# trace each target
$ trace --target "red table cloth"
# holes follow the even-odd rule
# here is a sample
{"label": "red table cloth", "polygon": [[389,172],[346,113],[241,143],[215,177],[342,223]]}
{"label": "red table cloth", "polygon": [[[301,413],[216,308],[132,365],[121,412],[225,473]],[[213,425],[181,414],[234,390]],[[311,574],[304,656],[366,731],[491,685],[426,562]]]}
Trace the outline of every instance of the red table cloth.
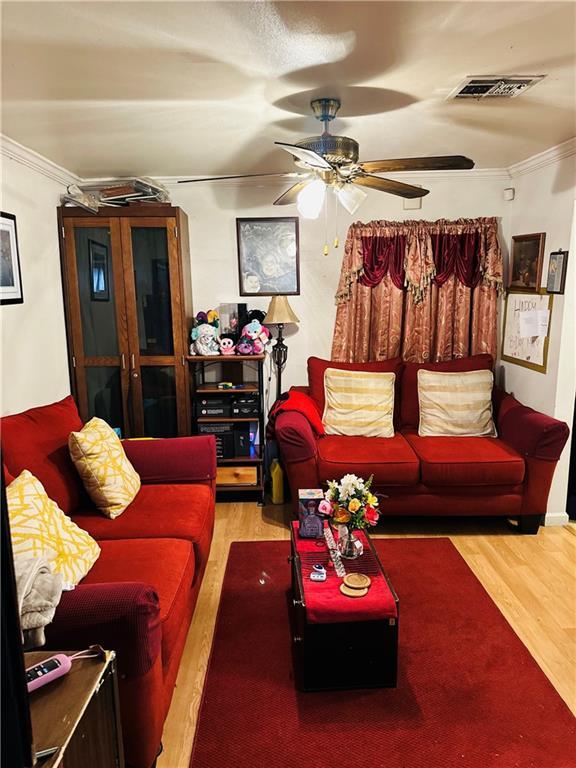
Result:
{"label": "red table cloth", "polygon": [[[348,597],[340,592],[340,586],[343,581],[336,573],[324,539],[301,539],[298,533],[299,524],[296,520],[292,524],[296,551],[300,558],[304,597],[308,621],[312,623],[327,623],[373,621],[398,617],[395,600],[376,558],[372,552],[364,531],[355,532],[364,545],[364,554],[355,560],[342,560],[347,573],[357,572],[367,574],[371,579],[371,585],[366,596],[359,598]],[[323,582],[310,581],[310,574],[315,563],[325,565],[327,572],[327,580]]]}

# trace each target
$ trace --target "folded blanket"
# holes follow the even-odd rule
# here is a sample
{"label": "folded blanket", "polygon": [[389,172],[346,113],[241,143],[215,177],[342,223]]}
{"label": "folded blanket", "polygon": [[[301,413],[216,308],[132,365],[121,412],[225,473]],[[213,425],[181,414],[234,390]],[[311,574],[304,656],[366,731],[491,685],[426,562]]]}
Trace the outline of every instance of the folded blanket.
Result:
{"label": "folded blanket", "polygon": [[315,403],[309,395],[295,390],[290,390],[287,394],[283,394],[273,405],[269,413],[266,431],[267,440],[272,440],[275,436],[275,423],[277,415],[283,411],[295,411],[300,413],[305,416],[318,436],[324,435],[325,431],[323,423]]}
{"label": "folded blanket", "polygon": [[52,621],[57,606],[60,600],[62,591],[62,575],[52,572],[46,557],[37,558],[15,558],[15,569],[17,596],[24,647],[26,649],[37,647],[45,644],[44,627]]}

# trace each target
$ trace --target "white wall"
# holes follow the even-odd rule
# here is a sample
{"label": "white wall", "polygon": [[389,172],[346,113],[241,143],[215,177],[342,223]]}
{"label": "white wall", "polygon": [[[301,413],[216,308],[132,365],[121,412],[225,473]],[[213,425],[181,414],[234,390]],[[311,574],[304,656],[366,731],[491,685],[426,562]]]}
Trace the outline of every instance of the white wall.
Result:
{"label": "white wall", "polygon": [[[290,298],[290,303],[300,320],[298,330],[291,329],[287,342],[289,349],[287,366],[282,379],[283,390],[294,384],[305,384],[307,380],[306,361],[310,355],[330,358],[335,312],[334,296],[338,283],[347,228],[355,220],[370,221],[374,219],[427,219],[490,216],[500,217],[506,209],[502,197],[502,190],[510,184],[504,174],[470,175],[432,180],[428,177],[410,178],[410,183],[419,183],[430,190],[420,210],[404,210],[402,199],[371,190],[354,219],[340,210],[338,214],[340,245],[338,249],[330,248],[329,256],[324,256],[325,230],[324,218],[314,221],[300,218],[300,254],[301,294]],[[296,206],[273,207],[271,203],[283,188],[268,185],[257,187],[247,184],[239,190],[222,184],[171,185],[172,202],[185,210],[189,218],[194,306],[195,311],[206,310],[224,302],[247,301],[239,296],[236,233],[236,217],[297,216]],[[328,244],[332,243],[336,227],[333,208],[329,208]],[[269,298],[248,299],[250,307],[266,309]]]}
{"label": "white wall", "polygon": [[[512,235],[546,232],[542,286],[546,285],[549,252],[561,249],[570,250],[565,295],[554,295],[549,340],[547,372],[543,374],[511,363],[502,363],[504,386],[526,405],[565,421],[571,426],[574,406],[576,365],[574,337],[575,327],[575,267],[576,249],[573,230],[576,175],[576,157],[572,155],[537,169],[515,176],[510,183],[516,190],[514,201],[510,203],[507,219],[507,245],[510,249]],[[548,504],[547,523],[562,523],[568,521],[565,511],[569,460],[569,441],[557,466]]]}
{"label": "white wall", "polygon": [[0,412],[3,416],[60,399],[70,393],[66,351],[66,342],[56,212],[60,194],[66,190],[63,182],[56,179],[60,174],[47,175],[16,158],[21,153],[6,153],[3,142],[2,173],[2,210],[16,215],[24,303],[0,306],[1,346]]}

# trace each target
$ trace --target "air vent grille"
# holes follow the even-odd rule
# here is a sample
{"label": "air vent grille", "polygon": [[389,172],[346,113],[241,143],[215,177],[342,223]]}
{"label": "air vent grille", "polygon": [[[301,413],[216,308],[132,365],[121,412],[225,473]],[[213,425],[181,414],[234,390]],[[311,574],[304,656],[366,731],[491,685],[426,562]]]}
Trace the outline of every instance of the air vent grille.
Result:
{"label": "air vent grille", "polygon": [[449,99],[472,99],[495,98],[513,98],[524,92],[545,77],[545,75],[496,75],[492,76],[469,76],[450,94]]}

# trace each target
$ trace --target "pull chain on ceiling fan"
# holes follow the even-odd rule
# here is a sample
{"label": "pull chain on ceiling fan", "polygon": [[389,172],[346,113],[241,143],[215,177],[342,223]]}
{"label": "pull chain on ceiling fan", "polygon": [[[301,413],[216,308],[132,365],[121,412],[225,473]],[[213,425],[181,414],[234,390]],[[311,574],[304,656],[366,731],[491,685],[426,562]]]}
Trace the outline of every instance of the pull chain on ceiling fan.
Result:
{"label": "pull chain on ceiling fan", "polygon": [[393,159],[359,162],[359,144],[352,138],[331,134],[328,129],[329,123],[335,118],[340,107],[340,100],[333,98],[323,98],[311,101],[311,107],[315,116],[324,126],[323,133],[292,144],[281,142],[274,143],[289,153],[304,172],[248,174],[200,179],[183,180],[178,183],[191,183],[255,177],[275,177],[293,179],[294,184],[274,201],[273,205],[285,205],[297,203],[300,214],[308,218],[317,218],[323,205],[327,187],[333,190],[340,204],[352,215],[367,196],[364,187],[406,198],[423,197],[430,192],[426,189],[376,175],[380,173],[425,170],[458,170],[474,168],[474,162],[468,158],[460,155]]}

